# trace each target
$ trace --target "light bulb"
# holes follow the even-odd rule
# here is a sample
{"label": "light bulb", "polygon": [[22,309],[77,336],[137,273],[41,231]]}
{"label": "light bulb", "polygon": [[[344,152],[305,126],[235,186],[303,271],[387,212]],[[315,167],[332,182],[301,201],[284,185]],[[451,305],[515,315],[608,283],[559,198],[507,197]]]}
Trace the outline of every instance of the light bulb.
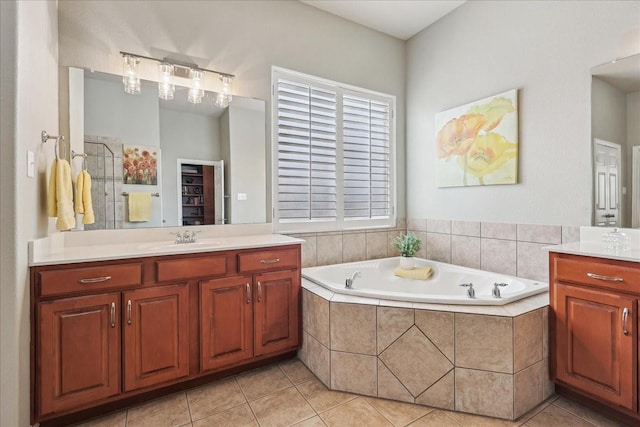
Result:
{"label": "light bulb", "polygon": [[234,77],[232,76],[221,74],[219,78],[222,82],[222,91],[217,95],[215,105],[221,108],[225,108],[229,105],[232,100],[231,87],[231,83]]}
{"label": "light bulb", "polygon": [[203,79],[203,72],[200,70],[191,68],[189,71],[189,77],[191,81],[191,86],[188,92],[188,102],[195,104],[201,103],[204,96]]}
{"label": "light bulb", "polygon": [[133,94],[141,94],[140,78],[138,74],[138,65],[141,60],[137,57],[130,55],[123,55],[123,79],[124,89],[126,93]]}
{"label": "light bulb", "polygon": [[158,84],[159,98],[165,100],[170,100],[174,98],[175,86],[171,83],[171,79],[174,74],[174,66],[169,63],[159,63],[159,82]]}

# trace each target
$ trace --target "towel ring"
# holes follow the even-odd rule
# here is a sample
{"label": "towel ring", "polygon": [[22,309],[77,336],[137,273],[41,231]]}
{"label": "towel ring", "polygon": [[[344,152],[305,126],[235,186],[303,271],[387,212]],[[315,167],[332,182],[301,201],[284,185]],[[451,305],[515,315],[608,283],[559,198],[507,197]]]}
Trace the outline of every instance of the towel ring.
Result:
{"label": "towel ring", "polygon": [[82,167],[83,171],[87,169],[86,165],[87,159],[87,154],[85,153],[76,153],[73,149],[71,152],[71,158],[73,159],[77,157],[83,157]]}
{"label": "towel ring", "polygon": [[65,140],[65,138],[63,135],[55,136],[49,135],[44,129],[41,133],[41,138],[42,144],[45,144],[48,140],[53,139],[55,140],[55,149],[54,151],[56,159],[59,159],[59,142]]}

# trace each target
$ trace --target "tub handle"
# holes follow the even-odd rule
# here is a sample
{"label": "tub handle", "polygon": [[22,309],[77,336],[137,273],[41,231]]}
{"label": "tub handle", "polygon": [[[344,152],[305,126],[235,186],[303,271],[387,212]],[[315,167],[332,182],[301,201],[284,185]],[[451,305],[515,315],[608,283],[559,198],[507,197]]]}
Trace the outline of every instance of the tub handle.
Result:
{"label": "tub handle", "polygon": [[474,299],[476,298],[475,293],[475,291],[472,283],[465,283],[458,285],[462,287],[467,287],[469,288],[467,291],[467,296],[472,299]]}

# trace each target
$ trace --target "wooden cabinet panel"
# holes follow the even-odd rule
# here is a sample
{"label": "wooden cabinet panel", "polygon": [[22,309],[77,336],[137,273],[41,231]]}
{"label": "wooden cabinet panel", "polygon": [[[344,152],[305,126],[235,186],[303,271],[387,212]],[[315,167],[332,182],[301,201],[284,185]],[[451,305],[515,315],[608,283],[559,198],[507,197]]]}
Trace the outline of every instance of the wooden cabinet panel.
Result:
{"label": "wooden cabinet panel", "polygon": [[188,334],[189,328],[188,289],[186,285],[160,286],[123,293],[124,308],[123,312],[124,340],[124,390],[129,391],[189,375],[189,357]]}
{"label": "wooden cabinet panel", "polygon": [[200,336],[201,370],[207,370],[214,369],[249,359],[253,357],[253,321],[252,280],[251,276],[238,277],[205,281],[200,283]]}
{"label": "wooden cabinet panel", "polygon": [[38,410],[42,415],[74,408],[104,398],[118,394],[120,390],[120,322],[118,316],[120,312],[120,293],[97,295],[63,299],[38,304],[37,365],[39,369],[38,384],[40,395]]}
{"label": "wooden cabinet panel", "polygon": [[[556,363],[556,379],[608,402],[633,410],[638,407],[635,393],[637,374],[634,349],[636,342],[635,320],[637,303],[634,298],[606,292],[556,283],[555,288],[557,305],[555,309]],[[623,313],[626,307],[628,314],[625,334],[623,330]]]}
{"label": "wooden cabinet panel", "polygon": [[142,263],[132,263],[130,264],[125,264],[102,266],[96,266],[67,269],[59,269],[40,272],[40,296],[46,296],[61,295],[76,292],[85,292],[99,290],[109,290],[114,288],[135,287],[142,285]]}
{"label": "wooden cabinet panel", "polygon": [[555,272],[556,280],[581,284],[610,289],[628,293],[633,293],[640,294],[640,271],[636,268],[629,266],[630,263],[626,262],[585,257],[580,258],[563,256],[554,256],[553,260],[554,264],[552,268]]}
{"label": "wooden cabinet panel", "polygon": [[256,289],[254,298],[255,304],[255,356],[284,350],[298,346],[299,341],[300,275],[299,271],[283,271],[257,275],[255,279]]}
{"label": "wooden cabinet panel", "polygon": [[181,281],[196,278],[200,278],[222,276],[227,273],[227,259],[224,253],[223,255],[209,255],[205,257],[194,257],[164,260],[160,260],[156,262],[157,270],[157,279],[159,282],[172,281]]}
{"label": "wooden cabinet panel", "polygon": [[289,248],[287,249],[279,249],[263,250],[254,252],[242,253],[238,254],[238,271],[241,273],[253,273],[277,270],[299,268],[300,264],[300,248]]}

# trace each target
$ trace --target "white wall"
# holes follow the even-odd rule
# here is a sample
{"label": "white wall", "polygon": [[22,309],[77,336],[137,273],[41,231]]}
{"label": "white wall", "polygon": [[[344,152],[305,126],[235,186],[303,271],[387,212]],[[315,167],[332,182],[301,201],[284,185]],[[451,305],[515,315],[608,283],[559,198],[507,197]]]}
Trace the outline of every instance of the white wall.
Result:
{"label": "white wall", "polygon": [[[274,65],[390,94],[397,96],[398,152],[398,165],[404,164],[404,125],[405,51],[402,41],[350,22],[296,1],[217,1],[213,2],[183,1],[129,1],[81,2],[59,1],[60,34],[60,65],[84,67],[117,74],[122,73],[121,50],[160,58],[177,53],[199,60],[199,66],[234,73],[233,94],[270,100],[271,69]],[[400,173],[398,193],[398,215],[404,218],[404,177]],[[157,80],[157,70],[153,68],[142,72],[143,79]],[[220,91],[218,81],[204,83],[208,90]],[[271,173],[267,169],[267,181]],[[265,152],[272,153],[269,146]]]}
{"label": "white wall", "polygon": [[[629,167],[632,167],[632,151],[634,146],[640,146],[640,91],[637,92],[629,93],[626,98],[627,102],[627,151],[626,156]],[[632,173],[627,173],[628,182],[628,194],[627,199],[628,201],[626,215],[627,213],[627,218],[632,218],[632,197],[631,195],[634,191],[640,199],[640,186],[636,185],[634,188],[632,181]]]}
{"label": "white wall", "polygon": [[[30,339],[28,261],[27,241],[47,235],[51,223],[45,216],[46,166],[53,160],[53,141],[44,146],[40,142],[40,132],[45,129],[52,134],[58,133],[58,37],[57,8],[55,2],[37,1],[19,2],[1,1],[2,113],[2,155],[0,159],[2,174],[2,255],[0,259],[1,282],[0,287],[0,336],[0,426],[29,426],[29,395],[30,391],[29,346]],[[26,178],[26,150],[33,150],[36,154],[37,169],[35,178]]]}
{"label": "white wall", "polygon": [[[638,52],[640,2],[591,1],[587,2],[473,1],[465,4],[414,37],[407,43],[407,218],[437,218],[522,223],[585,225],[591,222],[590,82],[590,68],[617,57],[623,57]],[[441,111],[508,90],[519,88],[520,122],[519,185],[437,189],[436,184],[434,115]]]}
{"label": "white wall", "polygon": [[220,135],[218,123],[218,119],[212,116],[177,111],[160,107],[160,143],[162,150],[163,196],[162,194],[163,212],[163,226],[178,226],[178,213],[177,198],[181,190],[177,185],[177,158],[213,161],[220,160]]}

